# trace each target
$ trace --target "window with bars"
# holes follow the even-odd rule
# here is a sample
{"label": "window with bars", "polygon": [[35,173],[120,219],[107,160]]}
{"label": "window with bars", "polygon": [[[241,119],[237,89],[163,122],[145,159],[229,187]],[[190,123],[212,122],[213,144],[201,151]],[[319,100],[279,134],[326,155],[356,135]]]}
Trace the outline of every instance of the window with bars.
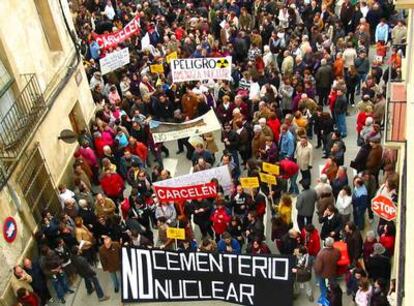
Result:
{"label": "window with bars", "polygon": [[39,223],[41,221],[42,211],[49,210],[52,214],[56,215],[60,213],[61,209],[56,190],[49,172],[46,165],[42,154],[39,147],[38,146],[28,158],[18,178],[18,182],[23,192],[24,197],[30,208],[35,220]]}

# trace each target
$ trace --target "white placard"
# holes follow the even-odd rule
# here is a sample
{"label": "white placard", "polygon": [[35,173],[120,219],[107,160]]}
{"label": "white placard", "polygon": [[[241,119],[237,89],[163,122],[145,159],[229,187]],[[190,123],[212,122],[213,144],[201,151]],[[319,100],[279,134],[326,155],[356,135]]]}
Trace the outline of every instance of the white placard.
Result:
{"label": "white placard", "polygon": [[210,182],[212,178],[216,178],[221,186],[222,186],[226,195],[228,195],[231,193],[233,186],[232,180],[228,166],[223,166],[219,167],[213,168],[210,169],[192,173],[185,175],[157,182],[152,185],[158,186],[162,186],[177,187],[184,186],[201,184]]}
{"label": "white placard", "polygon": [[118,51],[115,51],[106,55],[104,58],[100,59],[100,63],[101,71],[102,75],[106,74],[119,68],[124,66],[125,65],[129,64],[130,60],[129,48],[125,48]]}
{"label": "white placard", "polygon": [[202,116],[201,116],[189,121],[181,123],[175,123],[161,122],[153,120],[150,123],[150,129],[155,143],[177,140],[180,139],[204,134],[210,132],[216,131],[221,129],[221,125],[212,109],[211,110]]}
{"label": "white placard", "polygon": [[171,60],[171,70],[173,82],[176,83],[190,81],[199,81],[213,79],[222,79],[231,80],[231,73],[232,57],[221,57],[219,58],[197,58],[177,59]]}

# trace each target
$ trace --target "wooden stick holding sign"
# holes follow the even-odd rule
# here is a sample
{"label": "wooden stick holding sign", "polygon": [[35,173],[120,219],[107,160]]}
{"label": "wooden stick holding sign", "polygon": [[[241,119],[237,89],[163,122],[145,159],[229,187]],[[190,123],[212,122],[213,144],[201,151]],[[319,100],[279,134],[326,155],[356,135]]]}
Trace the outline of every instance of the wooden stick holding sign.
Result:
{"label": "wooden stick holding sign", "polygon": [[[176,250],[178,247],[178,240],[185,240],[185,229],[172,227],[169,227],[167,230],[167,238],[170,239],[175,239],[175,244]],[[179,222],[178,221],[177,226],[179,226]]]}
{"label": "wooden stick holding sign", "polygon": [[272,207],[274,205],[274,201],[272,196],[271,195],[272,189],[272,185],[277,185],[276,177],[274,175],[268,174],[262,172],[260,173],[259,174],[261,182],[268,184],[270,198],[272,203]]}

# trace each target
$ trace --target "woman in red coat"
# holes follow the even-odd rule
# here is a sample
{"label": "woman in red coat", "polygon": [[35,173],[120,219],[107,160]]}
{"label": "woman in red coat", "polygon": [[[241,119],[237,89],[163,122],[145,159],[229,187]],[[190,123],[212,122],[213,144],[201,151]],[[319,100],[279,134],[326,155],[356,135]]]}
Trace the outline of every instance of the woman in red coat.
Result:
{"label": "woman in red coat", "polygon": [[304,245],[307,249],[309,256],[311,256],[316,257],[319,252],[321,248],[320,243],[320,237],[317,229],[311,224],[308,224],[302,229],[301,234],[301,239],[304,243]]}
{"label": "woman in red coat", "polygon": [[117,199],[122,196],[122,195],[124,188],[124,182],[122,178],[119,174],[115,172],[111,172],[111,170],[107,170],[103,175],[101,178],[100,183],[102,189],[106,195],[112,199]]}
{"label": "woman in red coat", "polygon": [[331,112],[332,116],[333,118],[334,116],[334,109],[335,103],[337,96],[337,94],[336,89],[332,89],[330,93],[329,94],[328,98],[329,108]]}
{"label": "woman in red coat", "polygon": [[35,293],[31,292],[25,288],[19,288],[17,291],[17,299],[20,304],[27,306],[40,306],[40,299]]}
{"label": "woman in red coat", "polygon": [[227,211],[224,205],[224,201],[222,200],[218,200],[216,204],[216,208],[213,212],[210,218],[211,223],[212,221],[212,226],[216,236],[217,243],[220,239],[220,235],[224,233],[227,229],[231,220],[231,216],[230,215]]}
{"label": "woman in red coat", "polygon": [[268,120],[267,121],[267,125],[269,126],[273,133],[275,142],[278,143],[280,134],[280,129],[281,125],[280,121],[275,113],[271,113],[271,114]]}
{"label": "woman in red coat", "polygon": [[395,241],[395,237],[396,233],[395,226],[392,222],[390,222],[384,226],[384,232],[380,235],[379,242],[380,243],[384,246],[390,256],[393,256],[394,252]]}

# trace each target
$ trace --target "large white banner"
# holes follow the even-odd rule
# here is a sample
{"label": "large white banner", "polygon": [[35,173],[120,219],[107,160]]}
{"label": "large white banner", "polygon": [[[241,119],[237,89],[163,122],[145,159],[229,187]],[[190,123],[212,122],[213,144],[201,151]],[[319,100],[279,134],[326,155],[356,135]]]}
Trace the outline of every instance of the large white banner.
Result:
{"label": "large white banner", "polygon": [[125,48],[118,51],[115,51],[106,55],[104,58],[100,59],[100,63],[101,71],[102,75],[103,75],[119,68],[130,63],[130,56],[128,48]]}
{"label": "large white banner", "polygon": [[174,83],[190,81],[214,79],[224,79],[231,80],[231,73],[232,57],[221,57],[219,58],[199,58],[177,59],[171,60],[171,67],[172,79]]}
{"label": "large white banner", "polygon": [[219,167],[213,168],[207,170],[196,172],[181,176],[161,181],[156,182],[153,184],[154,186],[169,187],[178,187],[209,183],[211,179],[216,178],[221,186],[222,186],[226,195],[228,195],[231,193],[233,186],[232,180],[228,166],[223,166]]}
{"label": "large white banner", "polygon": [[150,129],[155,143],[157,143],[181,139],[184,138],[191,137],[214,131],[221,129],[221,125],[212,109],[211,110],[202,116],[201,116],[189,121],[181,123],[173,123],[163,122],[152,120],[150,123]]}

